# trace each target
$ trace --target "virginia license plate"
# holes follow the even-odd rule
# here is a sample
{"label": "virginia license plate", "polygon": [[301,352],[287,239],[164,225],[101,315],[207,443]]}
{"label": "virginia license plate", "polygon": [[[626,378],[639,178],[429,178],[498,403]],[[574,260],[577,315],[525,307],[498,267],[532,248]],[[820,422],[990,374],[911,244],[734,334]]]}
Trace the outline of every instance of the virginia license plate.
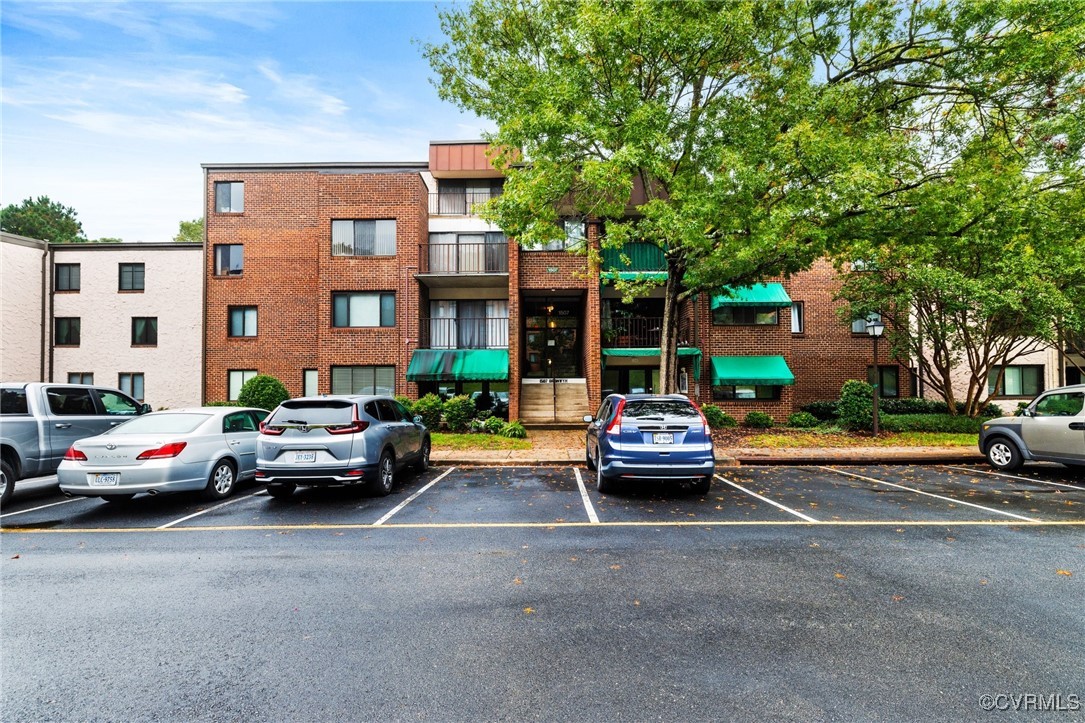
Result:
{"label": "virginia license plate", "polygon": [[105,474],[95,474],[89,475],[88,483],[92,486],[115,486],[119,485],[120,477],[120,473],[107,473]]}
{"label": "virginia license plate", "polygon": [[673,444],[673,433],[653,433],[653,444]]}
{"label": "virginia license plate", "polygon": [[316,452],[295,452],[294,462],[315,462],[316,456]]}

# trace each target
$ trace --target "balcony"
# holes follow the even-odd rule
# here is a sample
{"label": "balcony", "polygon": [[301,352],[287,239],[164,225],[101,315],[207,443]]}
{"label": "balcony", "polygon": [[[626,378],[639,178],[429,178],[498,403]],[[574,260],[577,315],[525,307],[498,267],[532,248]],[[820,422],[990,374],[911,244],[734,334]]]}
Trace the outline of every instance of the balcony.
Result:
{"label": "balcony", "polygon": [[[652,244],[641,242],[627,243],[622,249],[602,248],[601,268],[603,272],[615,272],[619,273],[634,272],[664,272],[668,269],[666,259],[663,250]],[[623,259],[623,255],[630,259],[627,265]]]}
{"label": "balcony", "polygon": [[497,317],[421,318],[418,349],[508,349],[509,317]]}
{"label": "balcony", "polygon": [[477,216],[479,207],[500,194],[498,190],[467,191],[460,189],[454,189],[429,194],[428,213],[434,216]]}
{"label": "balcony", "polygon": [[508,286],[508,245],[504,237],[500,235],[500,242],[476,243],[432,243],[419,245],[419,270],[417,277],[431,287],[478,287],[501,288]]}
{"label": "balcony", "polygon": [[[634,317],[620,316],[602,320],[602,348],[658,348],[661,343],[663,321],[662,317]],[[690,337],[688,320],[684,318],[679,321],[679,344],[688,344]]]}

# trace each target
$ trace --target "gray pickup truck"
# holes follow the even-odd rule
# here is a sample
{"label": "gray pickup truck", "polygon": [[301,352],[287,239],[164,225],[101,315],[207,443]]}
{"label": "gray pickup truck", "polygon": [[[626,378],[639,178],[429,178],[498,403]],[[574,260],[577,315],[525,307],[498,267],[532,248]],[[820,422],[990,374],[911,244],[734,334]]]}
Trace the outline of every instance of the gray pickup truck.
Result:
{"label": "gray pickup truck", "polygon": [[0,452],[2,475],[0,494],[0,506],[8,501],[17,480],[55,473],[68,448],[78,439],[97,435],[129,418],[151,411],[150,405],[140,403],[119,390],[91,385],[51,383],[2,383],[0,387]]}

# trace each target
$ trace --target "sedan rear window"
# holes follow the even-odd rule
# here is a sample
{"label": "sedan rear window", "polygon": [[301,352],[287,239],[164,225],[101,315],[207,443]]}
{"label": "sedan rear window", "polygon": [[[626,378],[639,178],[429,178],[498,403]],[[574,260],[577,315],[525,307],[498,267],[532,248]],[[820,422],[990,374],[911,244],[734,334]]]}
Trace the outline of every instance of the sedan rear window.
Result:
{"label": "sedan rear window", "polygon": [[632,419],[669,418],[677,417],[699,419],[699,414],[692,404],[679,400],[661,400],[639,400],[627,401],[622,411],[623,417]]}
{"label": "sedan rear window", "polygon": [[353,403],[348,401],[339,402],[321,400],[306,402],[302,401],[290,402],[284,402],[265,423],[268,425],[343,425],[350,424],[353,420]]}
{"label": "sedan rear window", "polygon": [[108,431],[107,434],[181,434],[191,432],[212,416],[208,414],[186,413],[164,413],[160,414],[152,414],[134,418]]}

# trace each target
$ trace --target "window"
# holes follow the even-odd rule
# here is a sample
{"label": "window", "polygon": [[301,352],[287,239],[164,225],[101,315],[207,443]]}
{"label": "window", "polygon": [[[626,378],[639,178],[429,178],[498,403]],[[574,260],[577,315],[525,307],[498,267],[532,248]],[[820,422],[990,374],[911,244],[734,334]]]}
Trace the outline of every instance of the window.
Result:
{"label": "window", "polygon": [[144,373],[120,373],[118,385],[119,389],[136,399],[142,401],[144,400]]}
{"label": "window", "polygon": [[29,415],[29,410],[25,389],[9,389],[0,390],[0,415]]}
{"label": "window", "polygon": [[143,291],[145,287],[144,277],[145,271],[143,263],[123,263],[119,265],[119,289],[122,291]]}
{"label": "window", "polygon": [[86,384],[88,385],[93,384],[93,373],[85,372],[69,372],[67,376],[68,383],[73,384]]}
{"label": "window", "polygon": [[880,379],[875,379],[875,371],[873,366],[868,366],[867,371],[868,383],[878,386],[879,396],[885,398],[896,398],[900,396],[899,389],[899,369],[896,365],[878,366],[878,372]]}
{"label": "window", "polygon": [[97,411],[89,388],[52,387],[48,389],[47,394],[48,404],[53,415],[63,416],[96,415]]}
{"label": "window", "polygon": [[713,310],[713,324],[718,325],[778,325],[778,309],[774,307],[746,306],[723,305]]}
{"label": "window", "polygon": [[731,386],[716,386],[712,388],[712,396],[714,400],[778,400],[780,396],[780,387],[775,385],[733,385]]}
{"label": "window", "polygon": [[868,315],[867,317],[854,320],[851,327],[852,334],[858,334],[867,335],[868,333],[867,327],[869,323],[876,322],[881,322],[882,318],[880,314],[875,312]]}
{"label": "window", "polygon": [[139,405],[132,400],[115,392],[113,392],[103,389],[97,389],[97,394],[105,409],[105,413],[109,415],[136,416],[139,412]]}
{"label": "window", "polygon": [[318,371],[314,369],[305,369],[303,372],[303,396],[315,396],[319,394],[318,389]]}
{"label": "window", "polygon": [[132,346],[153,346],[157,345],[157,317],[132,317]]}
{"label": "window", "polygon": [[215,182],[215,196],[216,212],[221,213],[242,213],[244,210],[244,182]]}
{"label": "window", "polygon": [[586,225],[583,219],[562,219],[557,222],[563,237],[546,242],[540,242],[522,247],[527,251],[560,251],[583,247],[586,242]]}
{"label": "window", "polygon": [[243,271],[243,244],[223,244],[214,246],[214,275],[218,276],[229,275],[240,275]]}
{"label": "window", "polygon": [[56,264],[55,269],[55,291],[80,291],[80,264],[66,264]]}
{"label": "window", "polygon": [[333,293],[333,327],[391,327],[395,325],[395,293],[368,292],[366,293]]}
{"label": "window", "polygon": [[80,342],[80,325],[81,319],[78,317],[57,317],[55,320],[54,344],[58,346],[79,346]]}
{"label": "window", "polygon": [[1000,385],[998,377],[1003,368],[999,366],[992,367],[988,379],[988,393],[997,396],[1013,396],[1034,397],[1043,391],[1043,373],[1044,367],[1040,365],[1018,365],[1004,367],[1005,372]]}
{"label": "window", "polygon": [[394,256],[396,252],[396,220],[332,220],[332,256]]}
{"label": "window", "polygon": [[805,327],[804,306],[804,302],[800,301],[793,301],[791,308],[791,330],[793,334],[800,334],[804,333]]}
{"label": "window", "polygon": [[237,307],[229,307],[229,322],[228,335],[231,337],[257,337],[257,307],[253,306],[239,306]]}
{"label": "window", "polygon": [[331,394],[385,394],[390,395],[394,393],[395,379],[395,366],[332,366],[331,371]]}
{"label": "window", "polygon": [[429,335],[429,348],[455,348],[472,349],[508,347],[508,300],[471,301],[463,300],[432,300],[430,304]]}
{"label": "window", "polygon": [[438,192],[436,196],[436,207],[431,203],[431,212],[444,215],[467,215],[476,213],[478,205],[486,202],[502,193],[504,179],[438,180]]}
{"label": "window", "polygon": [[243,384],[257,375],[257,370],[230,370],[228,373],[228,400],[234,401],[238,398]]}
{"label": "window", "polygon": [[1068,392],[1051,394],[1045,397],[1037,403],[1034,409],[1034,415],[1038,417],[1049,416],[1076,416],[1080,414],[1085,403],[1085,394],[1078,392]]}
{"label": "window", "polygon": [[227,414],[223,419],[223,432],[227,433],[250,432],[254,432],[258,431],[258,425],[249,412],[244,411]]}

